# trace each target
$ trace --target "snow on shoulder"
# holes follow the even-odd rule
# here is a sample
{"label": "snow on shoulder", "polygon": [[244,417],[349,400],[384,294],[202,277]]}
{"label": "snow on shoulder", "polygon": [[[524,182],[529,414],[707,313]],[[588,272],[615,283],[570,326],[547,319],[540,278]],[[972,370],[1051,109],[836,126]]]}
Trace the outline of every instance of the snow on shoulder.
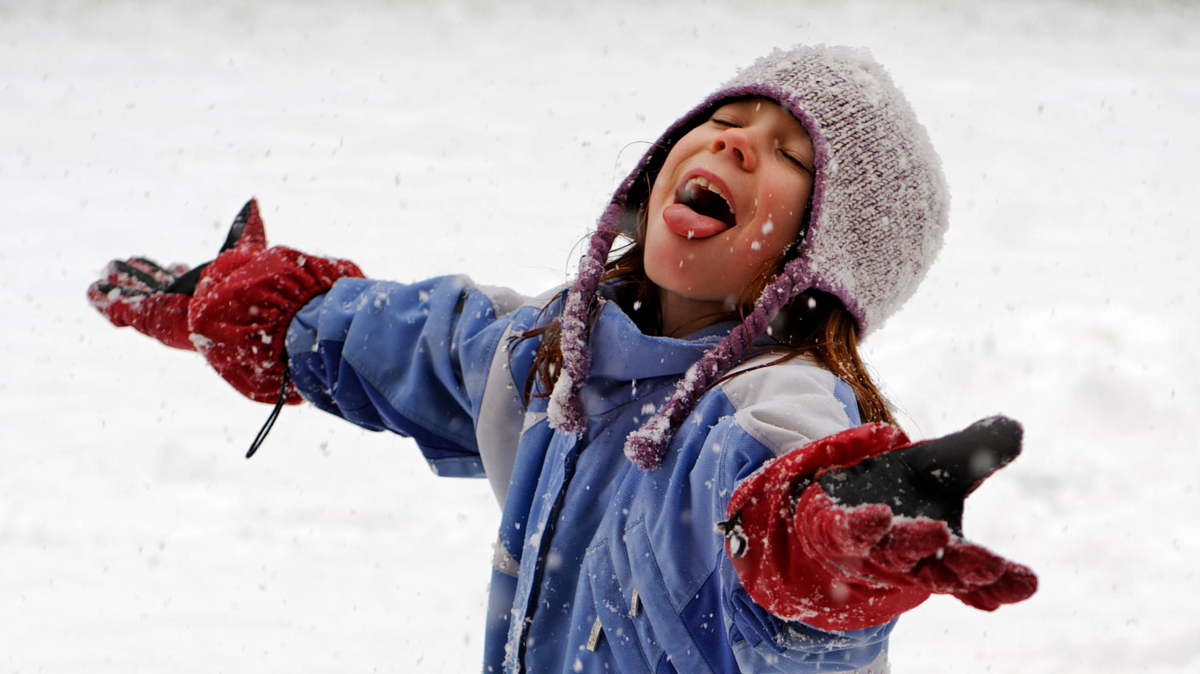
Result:
{"label": "snow on shoulder", "polygon": [[751,358],[731,371],[743,373],[719,384],[721,388],[737,410],[734,418],[744,430],[778,456],[809,442],[849,428],[857,415],[851,390],[833,374],[810,359],[801,357],[763,368],[780,356],[769,354]]}

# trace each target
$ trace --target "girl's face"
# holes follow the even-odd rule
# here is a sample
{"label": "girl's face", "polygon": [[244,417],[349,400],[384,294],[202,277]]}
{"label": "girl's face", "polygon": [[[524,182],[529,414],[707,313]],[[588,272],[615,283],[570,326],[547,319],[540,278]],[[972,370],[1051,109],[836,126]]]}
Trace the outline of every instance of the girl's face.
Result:
{"label": "girl's face", "polygon": [[720,304],[726,311],[770,260],[778,259],[797,238],[813,184],[814,151],[806,130],[787,110],[766,99],[746,99],[721,106],[704,122],[687,133],[673,146],[656,178],[649,196],[645,245],[645,266],[648,277],[665,293],[664,302],[680,299]]}

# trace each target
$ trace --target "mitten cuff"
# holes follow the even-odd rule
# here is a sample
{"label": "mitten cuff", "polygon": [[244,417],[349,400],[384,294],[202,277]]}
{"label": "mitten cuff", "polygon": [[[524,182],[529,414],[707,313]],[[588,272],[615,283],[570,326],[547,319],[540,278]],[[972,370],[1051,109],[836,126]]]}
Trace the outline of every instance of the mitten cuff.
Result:
{"label": "mitten cuff", "polygon": [[848,576],[842,569],[824,563],[811,549],[795,518],[797,499],[805,486],[825,472],[847,466],[907,444],[909,439],[896,427],[870,423],[809,443],[765,465],[737,486],[727,510],[731,523],[736,523],[737,533],[727,535],[727,551],[742,583],[755,602],[780,619],[802,621],[821,630],[842,631],[882,624],[921,603],[929,594],[916,588],[900,588]]}
{"label": "mitten cuff", "polygon": [[[189,308],[188,322],[191,341],[223,378],[244,395],[258,402],[276,403],[280,395],[286,363],[285,338],[288,327],[295,314],[313,298],[328,291],[337,279],[348,276],[363,277],[362,272],[352,262],[308,256],[290,248],[275,247],[265,250],[232,249],[222,254],[205,270]],[[293,405],[302,401],[300,397],[289,381],[286,402]]]}

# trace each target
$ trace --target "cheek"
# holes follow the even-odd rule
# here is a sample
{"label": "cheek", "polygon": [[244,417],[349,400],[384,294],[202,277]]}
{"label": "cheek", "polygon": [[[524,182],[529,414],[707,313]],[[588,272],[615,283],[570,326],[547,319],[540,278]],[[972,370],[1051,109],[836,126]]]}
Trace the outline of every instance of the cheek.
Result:
{"label": "cheek", "polygon": [[801,223],[805,216],[809,194],[809,185],[803,185],[798,188],[794,185],[789,185],[786,197],[770,199],[767,211],[769,215],[769,221],[763,224],[760,236],[770,238],[773,242],[782,240],[784,245],[790,243],[798,236]]}
{"label": "cheek", "polygon": [[675,182],[680,165],[689,155],[694,154],[696,150],[689,141],[688,136],[686,136],[674,145],[660,167],[651,186],[648,202],[651,207],[657,206],[661,208],[673,201],[674,195]]}
{"label": "cheek", "polygon": [[777,257],[795,240],[799,229],[798,220],[792,217],[787,208],[779,208],[775,212],[771,212],[739,233],[735,239],[729,243],[730,253],[749,265],[756,266],[763,261]]}
{"label": "cheek", "polygon": [[653,184],[647,202],[650,215],[658,214],[667,204],[667,197],[670,190],[666,186],[668,180],[663,178],[661,173]]}

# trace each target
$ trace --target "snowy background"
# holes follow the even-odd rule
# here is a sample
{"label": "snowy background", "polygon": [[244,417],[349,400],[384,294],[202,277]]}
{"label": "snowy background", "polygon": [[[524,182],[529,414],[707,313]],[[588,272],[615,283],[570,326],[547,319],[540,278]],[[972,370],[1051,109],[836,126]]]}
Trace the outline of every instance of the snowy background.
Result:
{"label": "snowy background", "polygon": [[532,293],[565,280],[587,230],[624,172],[664,127],[742,65],[776,45],[823,42],[868,46],[907,92],[943,156],[953,198],[952,226],[941,258],[915,300],[867,343],[867,355],[916,437],[939,435],[1001,411],[1027,424],[1026,455],[970,499],[967,534],[1036,568],[1043,584],[1035,599],[986,615],[936,597],[901,621],[892,643],[895,672],[1194,672],[1200,670],[1197,593],[1200,365],[1195,340],[1200,183],[1200,7],[1141,2],[804,2],[800,1],[639,3],[357,2],[0,2],[0,347],[0,672],[476,672],[497,508],[485,483],[434,479],[408,440],[360,431],[313,409],[287,409],[256,459],[241,457],[270,408],[245,402],[192,354],[168,350],[129,330],[112,330],[85,302],[84,291],[110,258],[139,254],[192,264],[211,258],[243,201],[256,194],[272,241],[357,261],[370,276],[407,280],[456,271]]}

